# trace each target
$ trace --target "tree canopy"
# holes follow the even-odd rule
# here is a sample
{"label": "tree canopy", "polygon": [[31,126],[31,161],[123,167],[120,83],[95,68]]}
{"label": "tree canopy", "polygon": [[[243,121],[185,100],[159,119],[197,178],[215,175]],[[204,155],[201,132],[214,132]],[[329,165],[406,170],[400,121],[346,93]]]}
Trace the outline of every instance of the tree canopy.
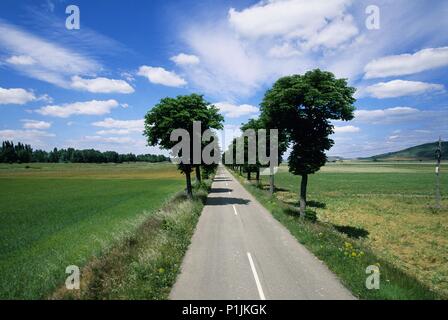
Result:
{"label": "tree canopy", "polygon": [[[150,110],[148,112],[145,117],[145,127],[144,134],[147,138],[148,144],[152,146],[157,145],[164,149],[171,149],[179,142],[170,140],[172,131],[176,129],[183,129],[187,131],[190,137],[190,155],[193,155],[193,125],[194,121],[201,121],[201,134],[208,129],[222,129],[224,120],[223,116],[219,113],[219,109],[205,100],[202,95],[194,94],[190,95],[178,96],[175,98],[168,97],[163,99]],[[194,165],[192,159],[187,163],[182,163],[178,166],[181,171],[186,174],[187,193],[190,197],[192,193],[190,174]],[[203,145],[201,144],[201,150]]]}
{"label": "tree canopy", "polygon": [[303,75],[293,75],[280,78],[265,95],[261,106],[262,116],[268,126],[279,129],[279,135],[283,136],[292,149],[289,158],[289,170],[294,174],[302,176],[301,195],[300,200],[301,215],[305,215],[307,175],[317,172],[325,163],[327,159],[325,152],[333,146],[334,142],[329,136],[334,133],[334,127],[331,121],[336,120],[348,121],[354,118],[354,99],[355,88],[348,86],[346,79],[336,79],[332,73],[317,69],[308,72]]}

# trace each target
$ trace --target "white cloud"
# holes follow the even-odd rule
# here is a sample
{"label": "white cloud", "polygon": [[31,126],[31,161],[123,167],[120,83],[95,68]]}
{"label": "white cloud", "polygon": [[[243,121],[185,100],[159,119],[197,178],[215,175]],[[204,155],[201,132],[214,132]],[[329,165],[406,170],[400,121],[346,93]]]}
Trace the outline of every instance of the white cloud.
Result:
{"label": "white cloud", "polygon": [[356,133],[361,131],[362,130],[358,127],[350,125],[346,125],[348,126],[335,126],[334,129],[335,133]]}
{"label": "white cloud", "polygon": [[36,112],[42,115],[57,117],[66,118],[72,115],[101,115],[105,114],[110,113],[111,110],[119,105],[116,100],[110,99],[111,100],[101,101],[94,100],[83,102],[78,102],[61,105],[51,105],[40,108]]}
{"label": "white cloud", "polygon": [[131,144],[135,141],[132,138],[128,137],[113,137],[93,136],[86,136],[83,138],[87,141],[98,142],[104,143],[119,144]]}
{"label": "white cloud", "polygon": [[231,118],[237,118],[243,116],[251,115],[255,114],[259,112],[258,108],[252,105],[246,104],[238,105],[227,102],[217,102],[219,103],[214,103],[215,106],[219,108],[219,109],[226,117]]}
{"label": "white cloud", "polygon": [[71,77],[71,87],[75,89],[86,91],[93,93],[119,93],[126,94],[133,93],[134,91],[133,87],[123,80],[110,79],[102,77],[90,79],[84,79],[78,76]]}
{"label": "white cloud", "polygon": [[[197,87],[202,91],[219,99],[232,100],[237,96],[248,96],[254,93],[259,87],[264,82],[271,77],[273,64],[267,63],[263,65],[264,61],[260,51],[246,45],[242,40],[237,38],[227,29],[217,29],[212,26],[208,28],[200,27],[196,27],[188,31],[186,36],[188,44],[191,48],[201,59],[201,63],[194,68],[185,68],[184,70],[195,87]],[[281,72],[281,68],[276,68],[275,73]]]}
{"label": "white cloud", "polygon": [[[287,38],[297,38],[306,42],[318,36],[320,31],[324,30],[327,25],[335,19],[344,17],[346,6],[352,2],[349,0],[335,0],[331,1],[321,0],[310,1],[306,0],[287,0],[283,1],[263,1],[251,7],[238,11],[232,8],[229,11],[229,21],[233,28],[241,35],[251,38],[279,36]],[[327,40],[333,41],[328,38]]]}
{"label": "white cloud", "polygon": [[143,132],[144,128],[144,119],[132,120],[119,120],[111,118],[107,118],[102,121],[92,123],[93,126],[111,129],[112,130],[107,130],[99,131],[98,134],[127,134],[131,132]]}
{"label": "white cloud", "polygon": [[293,46],[288,42],[286,42],[281,45],[276,45],[269,50],[269,56],[275,58],[281,58],[279,59],[285,58],[289,58],[301,55],[300,51]]}
{"label": "white cloud", "polygon": [[382,82],[366,87],[363,93],[361,89],[361,95],[365,94],[379,99],[386,98],[390,98],[422,94],[426,92],[439,91],[444,89],[443,85],[439,84],[428,83],[417,81],[397,80],[393,80],[388,82]]}
{"label": "white cloud", "polygon": [[12,130],[9,129],[5,130],[0,130],[0,140],[4,141],[5,140],[10,140],[16,143],[21,142],[26,144],[30,144],[33,148],[40,147],[46,147],[46,143],[44,141],[48,138],[55,137],[55,134],[40,130]]}
{"label": "white cloud", "polygon": [[9,63],[9,64],[25,66],[27,66],[35,64],[36,62],[32,57],[25,55],[20,55],[18,56],[12,56],[5,61]]}
{"label": "white cloud", "polygon": [[303,46],[306,48],[315,48],[319,46],[323,46],[329,48],[336,48],[344,43],[358,34],[358,30],[354,23],[354,18],[350,15],[346,15],[336,19],[331,22],[317,34],[308,40],[308,42]]}
{"label": "white cloud", "polygon": [[134,76],[132,76],[134,75],[128,72],[122,72],[121,75],[121,77],[125,79],[129,82],[134,82],[135,80]]}
{"label": "white cloud", "polygon": [[[66,77],[81,74],[94,74],[101,69],[101,65],[97,62],[87,56],[63,46],[44,39],[22,30],[17,27],[0,21],[0,49],[9,55],[16,56],[11,61],[13,67],[30,77],[57,85],[63,87],[69,87],[70,82]],[[33,64],[29,64],[32,60]]]}
{"label": "white cloud", "polygon": [[[337,0],[331,2],[320,0],[311,2],[302,0],[289,0],[285,1],[263,1],[253,6],[240,10],[230,9],[226,21],[207,21],[192,25],[185,29],[182,37],[190,51],[199,57],[201,63],[193,68],[183,68],[190,84],[218,100],[236,100],[254,95],[260,88],[270,84],[281,76],[304,72],[317,67],[323,68],[341,55],[332,52],[345,52],[346,46],[355,40],[354,35],[358,32],[352,17],[344,11],[351,1]],[[332,51],[327,59],[320,61],[320,56],[327,55],[327,51]],[[365,61],[359,66],[364,67]],[[349,48],[353,51],[359,48]]]}
{"label": "white cloud", "polygon": [[444,66],[448,66],[448,47],[441,47],[439,48],[429,48],[421,50],[413,54],[405,54],[388,56],[373,60],[366,65],[364,69],[366,79],[384,77],[408,75]]}
{"label": "white cloud", "polygon": [[47,103],[53,103],[53,101],[54,101],[52,97],[47,94],[43,94],[45,95],[42,95],[38,97],[37,97],[36,101],[43,101]]}
{"label": "white cloud", "polygon": [[200,59],[196,56],[194,55],[190,55],[182,53],[181,53],[177,55],[170,58],[170,59],[178,65],[195,65],[200,63]]}
{"label": "white cloud", "polygon": [[99,135],[127,135],[131,133],[131,131],[127,129],[111,129],[107,130],[100,130],[96,132]]}
{"label": "white cloud", "polygon": [[394,107],[392,108],[381,109],[365,110],[356,110],[354,120],[358,122],[362,122],[374,124],[388,123],[392,122],[407,121],[411,119],[409,118],[415,119],[423,112],[418,109],[409,107]]}
{"label": "white cloud", "polygon": [[18,88],[5,89],[0,87],[0,104],[17,104],[22,105],[32,101],[36,100],[35,94],[31,92],[24,89]]}
{"label": "white cloud", "polygon": [[264,0],[252,6],[240,6],[236,9],[230,10],[224,20],[208,19],[195,20],[183,27],[179,38],[185,42],[187,52],[196,55],[201,62],[193,68],[185,67],[183,73],[191,86],[210,96],[217,101],[238,101],[258,94],[281,76],[305,72],[310,69],[319,68],[333,72],[339,78],[348,78],[352,86],[364,73],[364,67],[372,60],[403,48],[415,47],[416,44],[432,47],[446,42],[440,30],[448,29],[448,20],[443,16],[448,4],[441,2],[434,3],[431,13],[422,10],[426,5],[421,1],[412,2],[401,0],[379,4],[382,13],[387,12],[391,14],[381,16],[381,29],[372,31],[365,28],[365,7],[370,3],[338,0],[332,1],[287,0],[283,1]]}
{"label": "white cloud", "polygon": [[21,120],[23,123],[23,128],[28,129],[32,129],[41,130],[48,129],[50,128],[52,124],[49,122],[34,120],[25,119]]}
{"label": "white cloud", "polygon": [[179,76],[174,72],[168,71],[161,67],[141,66],[137,74],[140,76],[146,77],[150,82],[155,84],[159,84],[172,87],[181,87],[187,83],[183,78]]}
{"label": "white cloud", "polygon": [[234,138],[241,136],[242,133],[239,125],[231,124],[225,124],[223,130],[214,130],[218,137],[221,150],[225,151],[231,143]]}

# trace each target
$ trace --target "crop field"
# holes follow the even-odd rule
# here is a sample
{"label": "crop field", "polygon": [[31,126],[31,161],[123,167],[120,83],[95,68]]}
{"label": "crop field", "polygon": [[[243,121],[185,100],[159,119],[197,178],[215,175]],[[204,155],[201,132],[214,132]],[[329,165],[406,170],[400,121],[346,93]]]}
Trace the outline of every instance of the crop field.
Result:
{"label": "crop field", "polygon": [[[448,164],[443,163],[441,184],[442,196],[442,210],[433,210],[435,183],[434,164],[422,162],[346,162],[327,164],[320,172],[309,176],[308,195],[309,208],[318,221],[332,225],[340,232],[346,235],[350,241],[358,241],[370,247],[377,256],[389,262],[444,296],[448,296],[448,174],[444,174],[443,167]],[[277,199],[298,207],[298,193],[300,185],[300,177],[289,174],[287,166],[282,165],[276,175]]]}
{"label": "crop field", "polygon": [[0,164],[0,298],[44,298],[49,296],[54,289],[64,283],[66,277],[65,268],[71,264],[81,267],[93,257],[99,254],[126,235],[133,232],[145,219],[183,188],[183,177],[179,174],[174,165],[141,163],[125,164],[14,164],[16,165]]}

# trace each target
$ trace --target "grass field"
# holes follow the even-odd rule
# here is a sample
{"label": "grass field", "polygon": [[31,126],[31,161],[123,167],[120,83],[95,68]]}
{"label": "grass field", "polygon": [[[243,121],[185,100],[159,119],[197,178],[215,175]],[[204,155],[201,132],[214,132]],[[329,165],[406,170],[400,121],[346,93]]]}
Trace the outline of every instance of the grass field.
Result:
{"label": "grass field", "polygon": [[45,298],[66,279],[65,268],[70,265],[82,266],[94,256],[98,255],[110,246],[131,233],[156,210],[183,188],[183,178],[172,164],[138,164],[58,164],[0,165],[0,298]]}
{"label": "grass field", "polygon": [[[438,211],[433,210],[435,178],[433,163],[408,162],[404,163],[390,162],[344,162],[326,165],[320,172],[309,177],[308,199],[310,212],[319,222],[332,227],[344,236],[350,245],[370,248],[375,256],[391,264],[443,296],[448,297],[448,174],[442,174],[442,198],[443,209]],[[277,189],[276,198],[294,208],[298,207],[298,192],[300,184],[300,178],[289,173],[287,166],[282,166],[276,176],[275,181]]]}

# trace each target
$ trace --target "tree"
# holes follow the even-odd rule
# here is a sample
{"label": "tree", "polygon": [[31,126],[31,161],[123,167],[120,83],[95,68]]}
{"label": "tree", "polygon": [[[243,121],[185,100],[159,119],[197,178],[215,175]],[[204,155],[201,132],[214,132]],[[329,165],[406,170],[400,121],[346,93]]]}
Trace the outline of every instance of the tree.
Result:
{"label": "tree", "polygon": [[331,123],[332,120],[348,121],[352,119],[355,108],[352,104],[356,101],[354,97],[355,89],[347,85],[346,79],[336,79],[332,73],[317,69],[308,72],[303,75],[294,75],[281,78],[266,93],[262,103],[262,115],[269,125],[279,129],[279,134],[284,136],[291,145],[292,151],[289,157],[289,171],[296,175],[301,175],[300,208],[300,216],[305,217],[308,175],[317,172],[325,163],[327,159],[325,152],[331,148],[334,143],[329,137],[334,131],[334,127]]}
{"label": "tree", "polygon": [[0,157],[3,163],[15,163],[17,160],[17,156],[16,151],[14,145],[14,143],[9,141],[4,141],[2,144],[1,153]]}
{"label": "tree", "polygon": [[258,130],[264,128],[262,122],[258,119],[251,119],[246,123],[242,124],[241,128],[240,128],[243,133],[249,130],[253,130],[255,134],[255,143],[256,159],[255,164],[249,162],[249,139],[244,137],[244,169],[247,174],[247,180],[251,180],[251,172],[256,172],[256,177],[257,183],[259,183],[260,169],[261,165],[259,161],[258,154]]}
{"label": "tree", "polygon": [[[148,145],[153,146],[158,145],[164,149],[171,149],[179,142],[170,140],[171,132],[176,129],[183,129],[187,131],[190,137],[190,155],[193,155],[193,121],[200,121],[202,133],[208,129],[222,129],[224,118],[219,113],[218,108],[205,101],[202,95],[194,94],[184,96],[179,96],[175,98],[168,97],[163,99],[148,112],[145,117],[145,124],[144,135],[147,137]],[[192,198],[191,173],[195,166],[192,159],[188,162],[179,164],[178,168],[186,177],[187,195]]]}

